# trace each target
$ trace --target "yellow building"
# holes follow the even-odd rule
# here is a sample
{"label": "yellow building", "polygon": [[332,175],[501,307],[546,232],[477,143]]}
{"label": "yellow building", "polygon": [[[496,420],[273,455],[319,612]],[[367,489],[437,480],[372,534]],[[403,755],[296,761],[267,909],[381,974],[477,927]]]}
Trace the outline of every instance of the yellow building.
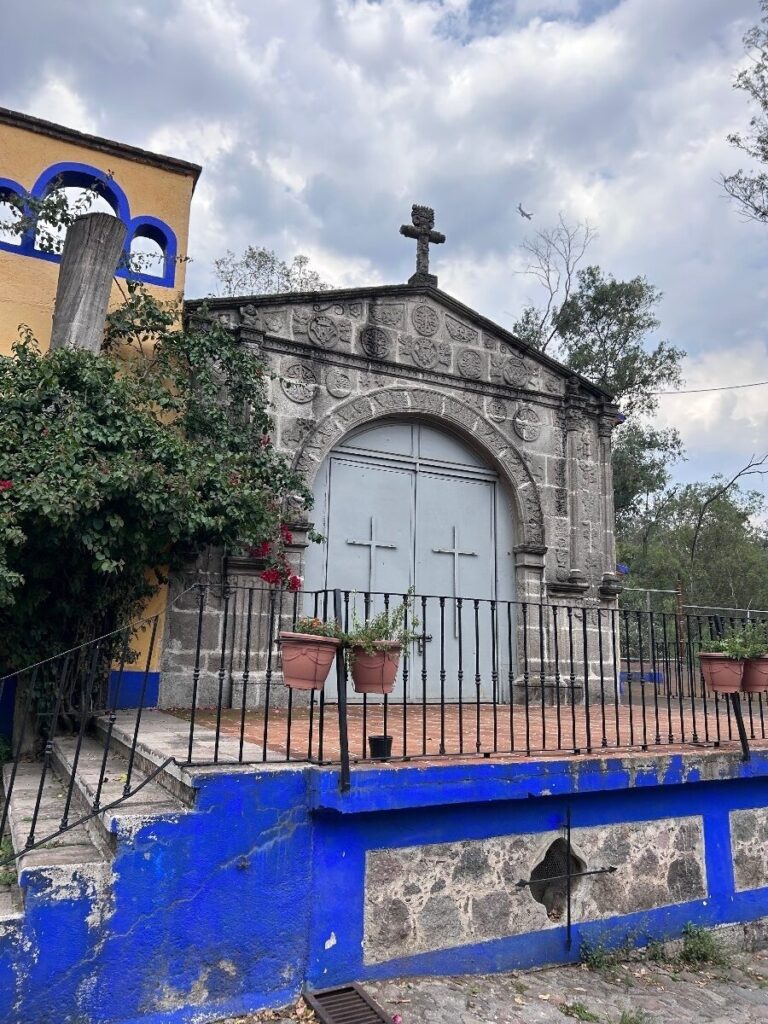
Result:
{"label": "yellow building", "polygon": [[[95,201],[89,208],[112,212],[126,224],[125,258],[116,273],[111,302],[117,306],[123,299],[119,285],[120,278],[140,279],[157,298],[164,300],[183,297],[191,199],[201,168],[194,164],[84,133],[0,107],[0,225],[9,223],[17,207],[12,200],[41,199],[56,189],[64,189],[69,200],[86,191]],[[40,227],[26,222],[35,208],[27,204],[23,236],[7,230],[0,234],[0,354],[9,355],[21,324],[28,325],[43,349],[49,345],[60,255],[43,248]],[[158,680],[157,668],[162,636],[161,627],[154,647],[149,681],[142,678],[142,672],[128,669],[120,683],[121,703],[129,702],[137,688],[148,685],[147,699],[151,704]],[[143,611],[147,617],[162,612],[168,596],[163,586]],[[134,647],[145,657],[152,633],[148,628],[135,638]],[[138,253],[144,257],[141,272],[129,269],[129,257]]]}
{"label": "yellow building", "polygon": [[[167,299],[183,294],[191,197],[201,169],[195,164],[83,133],[0,107],[0,222],[7,222],[13,213],[8,199],[31,196],[39,200],[55,189],[87,191],[98,197],[92,209],[110,210],[127,225],[125,264],[118,269],[116,276],[140,279],[160,298]],[[39,232],[32,223],[21,237],[5,231],[0,237],[0,353],[9,354],[20,324],[28,325],[43,348],[49,343],[60,256],[41,248]],[[128,256],[143,253],[143,272],[132,272],[128,267]],[[118,286],[113,289],[113,301],[121,301]]]}

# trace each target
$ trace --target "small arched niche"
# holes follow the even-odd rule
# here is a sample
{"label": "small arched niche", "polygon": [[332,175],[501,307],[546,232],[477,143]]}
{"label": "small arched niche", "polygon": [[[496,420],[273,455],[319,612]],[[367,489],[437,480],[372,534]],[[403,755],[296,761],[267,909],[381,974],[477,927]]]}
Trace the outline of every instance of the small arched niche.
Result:
{"label": "small arched niche", "polygon": [[570,874],[570,891],[572,897],[580,885],[587,867],[586,862],[569,847],[565,839],[559,837],[550,844],[543,856],[530,873],[529,890],[532,898],[545,907],[549,920],[560,921],[566,916],[569,884],[568,878]]}

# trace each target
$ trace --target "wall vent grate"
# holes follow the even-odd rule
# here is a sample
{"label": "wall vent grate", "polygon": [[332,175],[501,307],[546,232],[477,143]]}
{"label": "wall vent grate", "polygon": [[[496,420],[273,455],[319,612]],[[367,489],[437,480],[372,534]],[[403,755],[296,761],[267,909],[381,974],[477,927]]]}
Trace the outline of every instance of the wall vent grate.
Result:
{"label": "wall vent grate", "polygon": [[304,993],[304,998],[322,1024],[390,1024],[390,1018],[382,1008],[356,983]]}

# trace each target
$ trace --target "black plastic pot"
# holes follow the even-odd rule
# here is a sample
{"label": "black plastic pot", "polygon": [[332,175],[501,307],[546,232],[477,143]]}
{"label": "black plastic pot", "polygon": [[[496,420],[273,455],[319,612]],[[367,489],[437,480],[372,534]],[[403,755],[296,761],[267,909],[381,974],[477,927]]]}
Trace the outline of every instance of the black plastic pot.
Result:
{"label": "black plastic pot", "polygon": [[386,760],[391,757],[392,743],[393,738],[389,735],[369,735],[368,742],[371,759],[378,760]]}

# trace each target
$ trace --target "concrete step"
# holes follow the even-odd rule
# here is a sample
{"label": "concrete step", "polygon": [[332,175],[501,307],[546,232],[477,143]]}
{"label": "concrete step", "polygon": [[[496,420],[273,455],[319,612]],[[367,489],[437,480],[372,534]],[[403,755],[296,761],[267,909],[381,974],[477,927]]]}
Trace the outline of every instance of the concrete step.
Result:
{"label": "concrete step", "polygon": [[[43,870],[52,876],[72,875],[76,870],[84,877],[102,875],[106,860],[105,853],[93,840],[84,823],[60,833],[62,817],[66,801],[67,787],[53,766],[45,774],[40,805],[35,826],[34,843],[45,840],[41,845],[17,858],[16,866],[19,882],[24,885],[24,872]],[[8,822],[14,852],[18,853],[26,849],[44,768],[43,762],[21,762],[18,767],[10,800]],[[82,814],[81,805],[73,800],[68,821],[76,821]],[[12,769],[12,764],[6,764],[3,771],[4,793],[8,792]]]}
{"label": "concrete step", "polygon": [[[0,930],[3,926],[19,921],[23,918],[23,902],[20,889],[15,882],[11,884],[0,884]],[[5,869],[0,869],[1,873]]]}
{"label": "concrete step", "polygon": [[[185,724],[172,716],[153,711],[144,713],[134,753],[134,765],[145,777],[158,769],[171,756],[178,756],[177,760],[184,760],[186,751]],[[108,715],[94,719],[93,730],[102,747],[108,734],[110,735],[110,749],[127,760],[133,747],[134,737],[135,711],[117,712],[110,734]],[[161,769],[153,781],[163,788],[176,800],[187,807],[194,807],[196,791],[190,774],[173,762]],[[158,715],[163,719],[164,729],[158,730]],[[166,741],[170,738],[170,746]]]}
{"label": "concrete step", "polygon": [[[132,792],[148,777],[135,761],[131,774],[131,794],[123,801],[125,784],[128,778],[129,761],[112,745],[104,758],[104,740],[98,736],[83,736],[74,776],[81,806],[93,807],[103,767],[104,771],[99,798],[99,807],[106,807],[117,800],[121,801],[117,806],[94,816],[93,821],[101,827],[105,839],[112,839],[121,828],[137,820],[174,816],[187,811],[188,807],[155,779],[147,782],[136,792]],[[54,763],[62,777],[68,778],[72,775],[77,747],[77,737],[56,737],[53,746]]]}

